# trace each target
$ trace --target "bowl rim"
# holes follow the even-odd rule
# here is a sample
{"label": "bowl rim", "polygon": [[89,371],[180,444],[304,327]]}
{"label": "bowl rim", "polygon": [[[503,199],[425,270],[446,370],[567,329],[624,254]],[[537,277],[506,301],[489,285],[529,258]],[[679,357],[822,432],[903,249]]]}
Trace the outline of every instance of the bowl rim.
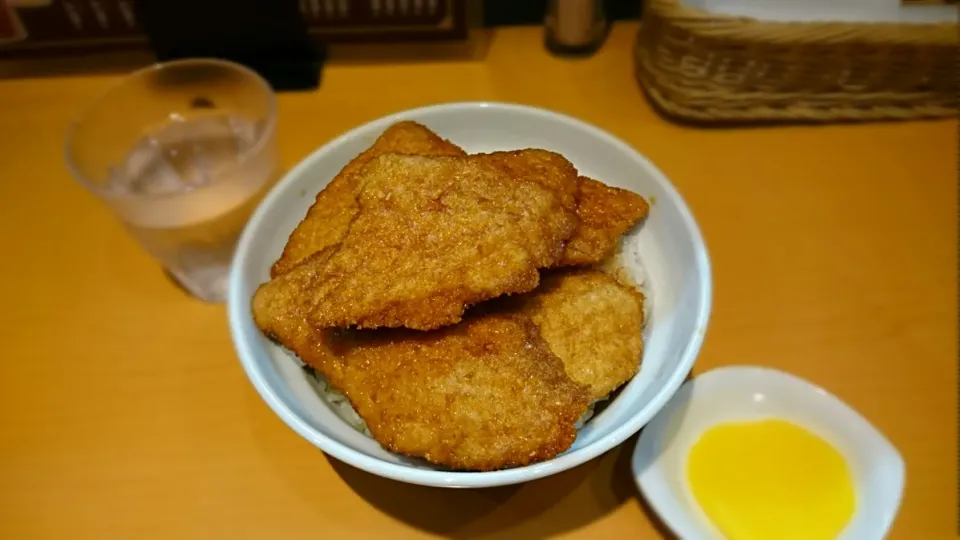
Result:
{"label": "bowl rim", "polygon": [[[713,368],[684,383],[677,393],[688,392],[693,395],[697,380],[700,384],[727,385],[745,377],[751,377],[767,381],[778,380],[797,389],[804,397],[804,401],[826,401],[833,407],[843,410],[881,443],[884,453],[883,457],[894,470],[897,486],[897,494],[890,499],[889,512],[883,513],[878,531],[885,535],[889,532],[902,503],[906,477],[905,463],[898,449],[882,432],[855,408],[821,386],[791,373],[770,367],[755,365],[729,365]],[[673,418],[679,412],[680,402],[676,401],[665,406],[648,425],[642,433],[631,457],[631,470],[635,484],[652,509],[673,533],[681,536],[690,534],[692,529],[698,529],[697,520],[689,514],[688,506],[662,485],[663,465],[657,448]],[[841,539],[857,532],[844,530]]]}
{"label": "bowl rim", "polygon": [[[351,129],[317,148],[286,173],[259,204],[247,224],[238,243],[230,273],[227,304],[229,324],[233,343],[245,372],[262,399],[292,429],[323,451],[339,460],[373,474],[400,481],[427,486],[473,488],[515,484],[545,477],[587,462],[620,444],[635,433],[661,410],[682,384],[698,356],[707,331],[712,304],[712,275],[708,252],[700,230],[687,204],[675,187],[653,163],[627,143],[597,127],[567,115],[532,106],[492,101],[468,101],[445,103],[409,109],[378,118]],[[559,122],[586,133],[632,156],[676,203],[680,218],[690,234],[700,275],[700,300],[694,328],[698,329],[685,344],[678,365],[646,407],[610,433],[591,444],[540,463],[504,470],[480,472],[444,471],[417,468],[380,460],[341,443],[312,428],[283,401],[257,365],[256,354],[245,343],[244,320],[249,318],[249,298],[242,298],[243,289],[242,272],[243,261],[248,258],[255,231],[289,184],[306,172],[335,148],[352,139],[402,120],[429,121],[428,116],[471,109],[494,109]]]}

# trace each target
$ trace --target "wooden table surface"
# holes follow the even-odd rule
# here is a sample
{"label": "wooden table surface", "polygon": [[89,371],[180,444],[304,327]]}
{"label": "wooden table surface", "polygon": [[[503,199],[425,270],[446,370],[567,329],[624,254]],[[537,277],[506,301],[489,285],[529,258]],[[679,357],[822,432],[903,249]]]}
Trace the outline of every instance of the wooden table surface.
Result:
{"label": "wooden table surface", "polygon": [[[0,80],[0,239],[5,255],[0,271],[4,304],[0,326],[0,538],[231,538],[658,538],[664,533],[644,507],[630,479],[629,458],[636,439],[579,468],[526,485],[475,491],[448,491],[406,485],[378,478],[334,461],[291,431],[266,407],[246,379],[232,348],[223,306],[195,302],[173,287],[106,209],[74,183],[64,166],[61,149],[67,122],[83,104],[116,79],[113,75]],[[729,364],[759,364],[783,369],[820,384],[862,412],[897,445],[908,466],[905,497],[891,537],[910,539],[952,538],[957,536],[957,287],[957,123],[953,121],[866,125],[705,130],[672,125],[651,111],[633,79],[630,49],[637,25],[620,24],[597,56],[573,61],[553,58],[544,51],[539,27],[499,30],[471,52],[409,61],[372,62],[356,56],[327,66],[321,90],[279,96],[279,134],[283,163],[288,167],[333,137],[361,123],[406,108],[457,100],[499,100],[538,105],[578,117],[625,139],[654,161],[673,181],[689,203],[705,235],[714,266],[715,302],[709,332],[694,373]]]}

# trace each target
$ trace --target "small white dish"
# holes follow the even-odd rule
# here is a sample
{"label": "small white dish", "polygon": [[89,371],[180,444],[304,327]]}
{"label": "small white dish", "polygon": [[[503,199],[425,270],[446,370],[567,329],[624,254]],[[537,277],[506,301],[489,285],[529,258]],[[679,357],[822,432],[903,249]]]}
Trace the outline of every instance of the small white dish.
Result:
{"label": "small white dish", "polygon": [[[400,112],[358,127],[323,145],[291,170],[268,194],[251,218],[239,242],[232,269],[227,302],[231,332],[238,355],[251,382],[269,406],[298,434],[335,458],[376,475],[417,484],[447,487],[485,487],[518,483],[548,476],[584,463],[618,445],[648,422],[679,388],[694,363],[705,334],[711,307],[712,285],[708,255],[699,230],[685,202],[666,177],[635,149],[604,131],[573,118],[537,108],[482,102],[445,104]],[[536,147],[560,152],[583,174],[638,193],[651,200],[651,212],[645,223],[627,236],[625,250],[639,254],[652,300],[640,371],[599,414],[581,428],[571,448],[550,460],[523,467],[489,472],[456,472],[435,468],[422,461],[406,459],[385,450],[375,441],[352,427],[316,392],[297,359],[262,335],[253,322],[250,303],[257,286],[268,280],[270,266],[278,258],[290,234],[306,213],[316,195],[348,161],[367,148],[389,125],[402,120],[416,120],[471,153]]]}
{"label": "small white dish", "polygon": [[854,516],[839,538],[845,540],[874,540],[884,538],[899,508],[904,484],[904,462],[895,447],[859,413],[823,389],[792,375],[772,369],[748,366],[732,366],[712,370],[684,384],[673,398],[645,428],[636,447],[632,462],[635,481],[652,508],[672,531],[685,540],[723,538],[695,501],[686,478],[685,467],[690,449],[704,431],[718,423],[776,418],[792,422],[809,430],[835,447],[848,461],[857,494],[857,506]]}

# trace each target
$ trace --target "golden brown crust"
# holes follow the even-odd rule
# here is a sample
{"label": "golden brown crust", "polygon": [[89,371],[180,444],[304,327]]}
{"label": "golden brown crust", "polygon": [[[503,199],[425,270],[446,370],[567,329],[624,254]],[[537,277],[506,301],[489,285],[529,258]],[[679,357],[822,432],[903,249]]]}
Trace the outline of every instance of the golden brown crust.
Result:
{"label": "golden brown crust", "polygon": [[580,226],[567,245],[564,256],[559,266],[586,266],[596,264],[607,258],[614,250],[623,234],[648,215],[649,207],[645,199],[639,195],[630,191],[605,185],[598,181],[581,176],[579,180],[580,193],[577,212],[580,219]]}
{"label": "golden brown crust", "polygon": [[458,325],[431,332],[403,330],[313,330],[301,325],[302,332],[276,336],[283,344],[297,353],[303,361],[321,372],[333,386],[345,394],[376,440],[387,449],[453,469],[483,471],[519,466],[546,460],[568,449],[576,437],[575,424],[589,405],[586,387],[573,382],[527,318],[508,315],[495,315],[468,319]]}
{"label": "golden brown crust", "polygon": [[[642,344],[642,296],[594,270],[549,272],[533,294],[481,307],[457,325],[468,305],[502,295],[532,291],[540,282],[539,269],[562,265],[597,263],[613,250],[622,234],[647,213],[646,202],[639,196],[577,175],[576,168],[560,155],[540,149],[465,156],[463,151],[416,123],[401,123],[390,127],[371,148],[356,158],[321,192],[270,272],[274,279],[258,288],[252,303],[255,322],[266,334],[298,354],[345,394],[377,440],[389,450],[455,469],[484,471],[529,464],[551,458],[569,448],[576,436],[575,426],[591,399],[605,396],[637,372]],[[347,330],[330,327],[404,327],[416,329]]]}
{"label": "golden brown crust", "polygon": [[511,177],[527,181],[533,181],[557,193],[562,207],[567,210],[573,212],[577,212],[577,199],[579,195],[580,187],[577,170],[568,160],[559,154],[541,149],[527,149],[516,151],[504,151],[485,154],[474,154],[475,157],[494,165]]}
{"label": "golden brown crust", "polygon": [[[457,323],[468,305],[502,295],[526,292],[535,288],[540,279],[536,269],[556,264],[563,255],[564,243],[576,231],[577,215],[563,207],[555,192],[534,181],[513,179],[480,158],[432,157],[385,154],[371,161],[357,177],[357,201],[360,208],[345,237],[329,257],[310,258],[292,270],[271,280],[256,292],[254,310],[287,310],[290,302],[317,327],[403,327],[426,330]],[[260,313],[256,318],[270,320],[269,313]]]}
{"label": "golden brown crust", "polygon": [[329,246],[340,243],[358,209],[354,195],[356,174],[372,159],[385,153],[461,156],[467,155],[462,149],[437,135],[423,125],[410,121],[404,121],[392,125],[385,130],[372,146],[349,162],[344,168],[318,195],[302,221],[291,234],[281,256],[271,268],[271,277],[285,273],[311,255]]}
{"label": "golden brown crust", "polygon": [[545,273],[537,290],[531,294],[516,298],[517,312],[530,317],[539,328],[541,334],[552,350],[562,361],[569,376],[575,381],[589,386],[592,399],[602,399],[635,375],[638,371],[642,354],[643,295],[634,289],[623,286],[610,276],[598,270],[578,269]]}
{"label": "golden brown crust", "polygon": [[[562,206],[568,210],[575,209],[581,222],[577,232],[569,241],[564,256],[557,266],[585,266],[595,264],[609,256],[622,234],[647,215],[649,207],[642,197],[626,190],[611,187],[590,178],[579,176],[571,163],[557,153],[531,149],[522,151],[507,151],[475,155],[497,167],[511,177],[534,181],[556,192]],[[374,158],[385,153],[437,156],[465,156],[463,150],[417,122],[405,121],[389,126],[371,147],[352,160],[317,196],[306,216],[291,234],[281,256],[271,268],[271,278],[288,271],[312,254],[341,241],[358,210],[355,194],[357,174]]]}
{"label": "golden brown crust", "polygon": [[255,324],[268,336],[283,337],[294,343],[303,343],[301,334],[308,331],[305,322],[311,306],[307,292],[313,288],[318,276],[314,268],[323,266],[336,251],[338,246],[334,244],[310,256],[303,262],[281,276],[259,286],[252,299],[251,307]]}

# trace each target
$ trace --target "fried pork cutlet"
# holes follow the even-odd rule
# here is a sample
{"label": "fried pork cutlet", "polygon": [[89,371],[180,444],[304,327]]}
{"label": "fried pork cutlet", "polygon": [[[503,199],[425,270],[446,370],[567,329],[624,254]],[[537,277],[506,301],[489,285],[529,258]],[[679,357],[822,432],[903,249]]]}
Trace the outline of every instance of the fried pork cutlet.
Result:
{"label": "fried pork cutlet", "polygon": [[509,177],[498,168],[477,157],[432,157],[385,154],[371,161],[357,178],[358,212],[341,243],[309,257],[304,262],[260,287],[253,301],[255,319],[266,332],[289,311],[305,314],[309,322],[318,327],[405,327],[425,331],[458,322],[467,306],[490,298],[533,290],[539,282],[538,269],[555,265],[562,256],[566,240],[573,235],[577,225],[576,213],[562,206],[562,197],[537,182]]}
{"label": "fried pork cutlet", "polygon": [[577,170],[567,159],[557,153],[538,149],[527,149],[518,151],[503,151],[484,154],[474,154],[472,157],[494,165],[512,178],[535,182],[557,193],[564,209],[576,212],[578,205],[577,201],[580,191],[580,187]]}
{"label": "fried pork cutlet", "polygon": [[634,376],[638,371],[642,352],[643,296],[636,290],[622,285],[605,273],[590,269],[553,271],[544,275],[539,288],[531,294],[511,299],[511,304],[520,306],[515,312],[531,317],[552,352],[561,359],[568,374],[574,381],[589,386],[591,399],[602,399]]}
{"label": "fried pork cutlet", "polygon": [[528,464],[549,459],[569,448],[576,436],[575,424],[586,410],[590,400],[585,386],[573,382],[528,318],[514,315],[490,315],[478,318],[469,317],[460,324],[431,332],[404,330],[321,330],[302,325],[300,333],[275,336],[309,365],[324,374],[329,383],[345,394],[375,439],[388,450],[454,469],[485,471]]}
{"label": "fried pork cutlet", "polygon": [[338,175],[318,194],[314,203],[307,212],[306,216],[291,234],[281,256],[271,268],[271,277],[285,273],[311,255],[341,241],[357,211],[356,199],[354,195],[356,174],[372,159],[385,153],[461,156],[467,155],[462,149],[443,139],[424,126],[415,122],[403,121],[392,125],[386,129],[371,147],[350,161]]}
{"label": "fried pork cutlet", "polygon": [[568,243],[559,266],[586,266],[601,262],[613,253],[622,235],[637,223],[648,215],[649,207],[645,199],[639,195],[627,190],[608,186],[598,181],[581,176],[579,182],[578,215],[580,219],[580,226]]}
{"label": "fried pork cutlet", "polygon": [[[508,175],[537,182],[556,191],[561,198],[561,205],[568,209],[575,206],[581,223],[557,266],[582,266],[595,264],[606,258],[613,250],[620,236],[647,215],[648,207],[643,198],[629,191],[607,186],[600,182],[582,176],[573,181],[576,171],[572,164],[557,154],[540,150],[528,150],[517,152],[497,152],[476,155],[480,159],[487,160]],[[416,122],[405,121],[390,126],[371,147],[355,158],[321,191],[305,217],[290,236],[281,256],[271,269],[272,278],[285,273],[311,255],[341,241],[358,210],[355,193],[357,173],[372,159],[385,153],[437,156],[466,156],[463,150]]]}

